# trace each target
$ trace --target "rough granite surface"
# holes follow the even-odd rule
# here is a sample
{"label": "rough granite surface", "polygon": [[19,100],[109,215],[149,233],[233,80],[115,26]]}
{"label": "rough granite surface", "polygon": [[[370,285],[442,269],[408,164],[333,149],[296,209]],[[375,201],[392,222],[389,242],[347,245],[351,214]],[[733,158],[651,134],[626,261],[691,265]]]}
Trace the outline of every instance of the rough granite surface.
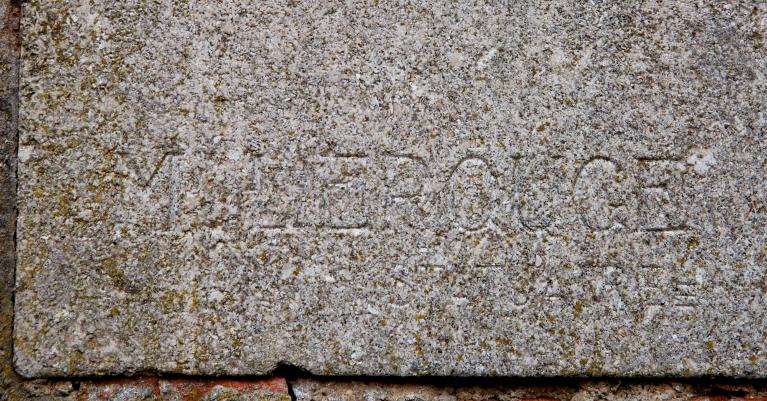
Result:
{"label": "rough granite surface", "polygon": [[262,374],[285,362],[319,374],[368,375],[473,375],[767,376],[767,3],[760,1],[310,1],[30,0],[23,3],[18,170],[18,215],[14,347],[15,368],[26,377],[158,372],[192,374]]}

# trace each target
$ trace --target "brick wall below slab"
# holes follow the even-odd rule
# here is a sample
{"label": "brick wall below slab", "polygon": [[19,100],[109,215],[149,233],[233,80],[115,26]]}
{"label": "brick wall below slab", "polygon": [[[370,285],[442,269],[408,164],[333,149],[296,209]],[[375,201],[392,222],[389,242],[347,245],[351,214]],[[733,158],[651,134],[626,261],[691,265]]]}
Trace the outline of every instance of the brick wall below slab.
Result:
{"label": "brick wall below slab", "polygon": [[434,379],[381,379],[374,381],[346,380],[330,380],[319,378],[286,379],[279,377],[252,379],[198,379],[147,377],[76,382],[32,381],[25,384],[24,396],[16,392],[17,398],[5,398],[11,400],[108,401],[204,401],[225,400],[258,401],[264,400],[277,401],[303,400],[334,401],[360,400],[371,401],[397,400],[408,401],[588,401],[594,400],[613,401],[767,401],[767,382],[682,381],[602,380],[565,380],[519,379],[497,380],[444,378]]}
{"label": "brick wall below slab", "polygon": [[746,401],[767,401],[767,384],[751,382],[736,383],[699,380],[693,382],[662,380],[645,381],[639,380],[582,380],[540,379],[476,380],[450,378],[440,378],[427,384],[398,379],[369,382],[355,381],[333,381],[314,379],[299,379],[290,381],[291,389],[297,400],[391,400],[490,401],[589,401],[593,400],[616,401]]}

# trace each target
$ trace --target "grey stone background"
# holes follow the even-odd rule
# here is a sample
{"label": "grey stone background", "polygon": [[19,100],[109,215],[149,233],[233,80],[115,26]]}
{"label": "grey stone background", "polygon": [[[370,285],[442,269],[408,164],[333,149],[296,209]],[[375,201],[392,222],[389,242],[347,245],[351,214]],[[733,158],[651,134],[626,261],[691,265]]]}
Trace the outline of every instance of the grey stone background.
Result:
{"label": "grey stone background", "polygon": [[767,305],[765,289],[767,204],[767,87],[764,42],[767,20],[760,2],[710,1],[372,1],[185,1],[37,0],[22,7],[14,344],[18,371],[26,376],[126,374],[150,370],[187,375],[262,375],[285,363],[322,375],[468,376],[683,375],[764,376]]}
{"label": "grey stone background", "polygon": [[[742,400],[767,401],[767,383],[763,380],[734,381],[725,379],[701,379],[679,381],[672,378],[648,381],[611,379],[533,380],[506,379],[492,380],[462,380],[454,378],[439,378],[419,380],[410,380],[391,378],[310,378],[290,377],[289,382],[293,399],[342,400],[362,399],[455,400],[483,399],[545,401],[562,400],[680,400],[713,401]],[[142,379],[126,378],[122,381],[81,378],[50,380],[25,380],[15,373],[13,365],[12,331],[15,258],[14,252],[18,94],[18,28],[20,0],[0,0],[0,145],[0,260],[0,400],[73,400],[86,399],[125,400],[162,399],[161,396],[145,391]],[[237,399],[267,399],[265,394],[258,392]]]}

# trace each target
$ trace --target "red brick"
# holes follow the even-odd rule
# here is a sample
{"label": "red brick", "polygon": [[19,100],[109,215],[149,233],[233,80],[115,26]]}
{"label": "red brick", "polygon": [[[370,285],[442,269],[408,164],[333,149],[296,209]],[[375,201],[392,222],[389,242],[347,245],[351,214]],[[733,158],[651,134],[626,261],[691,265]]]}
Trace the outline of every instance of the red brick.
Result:
{"label": "red brick", "polygon": [[287,383],[284,378],[275,378],[260,380],[216,379],[211,380],[197,379],[178,379],[160,380],[160,392],[164,399],[170,399],[188,401],[199,401],[206,400],[208,396],[218,399],[220,394],[230,394],[250,400],[273,399],[283,399],[290,400]]}
{"label": "red brick", "polygon": [[560,401],[556,399],[549,397],[538,397],[536,398],[529,398],[521,399],[518,401]]}
{"label": "red brick", "polygon": [[[520,399],[517,401],[561,401],[554,398],[548,397],[537,397],[535,398],[526,398]],[[489,399],[473,400],[472,399],[462,400],[460,401],[498,401],[497,399],[493,398]]]}
{"label": "red brick", "polygon": [[122,401],[145,400],[155,399],[159,394],[158,378],[154,377],[140,377],[133,378],[97,381],[92,381],[83,383],[77,399],[83,401]]}
{"label": "red brick", "polygon": [[111,380],[89,381],[82,384],[81,390],[77,397],[79,401],[201,401],[224,398],[235,398],[245,401],[276,400],[285,401],[290,401],[287,383],[284,378],[254,379],[161,379],[157,377],[138,377],[123,379]]}

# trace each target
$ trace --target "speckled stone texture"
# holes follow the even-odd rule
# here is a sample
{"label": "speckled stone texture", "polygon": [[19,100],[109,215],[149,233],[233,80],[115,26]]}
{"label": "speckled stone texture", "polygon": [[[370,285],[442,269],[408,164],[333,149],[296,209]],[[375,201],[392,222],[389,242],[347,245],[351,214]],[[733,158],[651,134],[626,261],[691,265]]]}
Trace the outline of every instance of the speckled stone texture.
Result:
{"label": "speckled stone texture", "polygon": [[767,106],[767,4],[747,1],[583,1],[181,1],[33,0],[23,3],[15,338],[15,366],[23,376],[103,375],[142,371],[193,374],[264,374],[283,362],[325,375],[692,375],[767,376]]}

